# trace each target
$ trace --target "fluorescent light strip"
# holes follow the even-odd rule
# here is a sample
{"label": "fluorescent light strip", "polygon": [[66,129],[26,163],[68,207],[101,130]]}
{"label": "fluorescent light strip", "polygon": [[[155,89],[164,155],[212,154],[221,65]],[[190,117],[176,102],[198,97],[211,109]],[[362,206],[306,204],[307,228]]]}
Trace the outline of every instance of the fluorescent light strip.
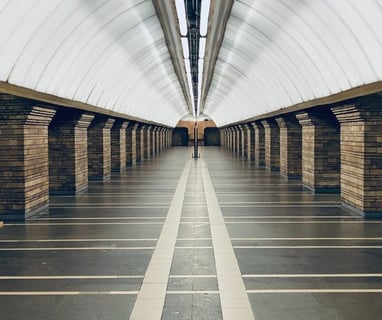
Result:
{"label": "fluorescent light strip", "polygon": [[183,55],[185,59],[189,59],[189,49],[188,38],[186,37],[182,37],[181,40],[183,52]]}
{"label": "fluorescent light strip", "polygon": [[186,36],[188,32],[188,28],[187,24],[186,13],[185,7],[184,0],[176,0],[175,2],[177,14],[179,22],[180,32],[182,36]]}
{"label": "fluorescent light strip", "polygon": [[201,37],[199,41],[199,58],[202,59],[204,58],[205,54],[206,43],[206,39],[205,37]]}
{"label": "fluorescent light strip", "polygon": [[184,59],[184,60],[185,65],[186,73],[188,77],[191,76],[190,61],[188,58],[186,59]]}
{"label": "fluorescent light strip", "polygon": [[201,36],[205,36],[207,35],[208,27],[208,21],[210,6],[210,0],[202,0],[201,9],[200,28],[200,34]]}

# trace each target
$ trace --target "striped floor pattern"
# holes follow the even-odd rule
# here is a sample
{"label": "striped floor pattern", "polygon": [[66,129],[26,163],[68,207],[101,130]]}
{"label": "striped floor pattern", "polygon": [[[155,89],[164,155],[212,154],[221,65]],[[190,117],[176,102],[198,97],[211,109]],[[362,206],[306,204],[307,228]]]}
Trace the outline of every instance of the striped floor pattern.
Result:
{"label": "striped floor pattern", "polygon": [[0,319],[55,319],[85,320],[90,319],[151,319],[176,320],[180,319],[333,320],[364,320],[379,319],[382,309],[382,220],[365,220],[344,210],[337,195],[313,194],[302,187],[300,181],[286,181],[278,173],[265,171],[221,148],[201,148],[201,160],[191,159],[191,150],[187,148],[174,148],[157,157],[130,168],[123,174],[113,174],[111,180],[100,182],[90,182],[88,192],[75,196],[52,196],[49,213],[24,222],[5,223],[0,230]]}

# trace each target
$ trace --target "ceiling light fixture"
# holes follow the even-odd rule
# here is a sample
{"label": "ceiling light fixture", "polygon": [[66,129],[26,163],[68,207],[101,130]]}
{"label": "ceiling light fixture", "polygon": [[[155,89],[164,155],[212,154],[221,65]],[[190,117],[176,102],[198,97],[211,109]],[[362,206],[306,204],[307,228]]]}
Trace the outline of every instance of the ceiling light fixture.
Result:
{"label": "ceiling light fixture", "polygon": [[208,26],[208,22],[210,6],[210,0],[202,0],[201,8],[200,27],[200,34],[203,38],[204,37],[207,35]]}
{"label": "ceiling light fixture", "polygon": [[184,0],[175,0],[175,4],[178,18],[179,22],[180,32],[182,36],[186,36],[188,32],[188,27],[186,13]]}

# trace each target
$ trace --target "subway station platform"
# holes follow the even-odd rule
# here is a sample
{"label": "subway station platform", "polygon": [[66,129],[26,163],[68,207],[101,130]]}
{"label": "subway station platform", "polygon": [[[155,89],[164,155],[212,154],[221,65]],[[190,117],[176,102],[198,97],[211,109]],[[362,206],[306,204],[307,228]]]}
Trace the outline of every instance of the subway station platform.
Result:
{"label": "subway station platform", "polygon": [[191,148],[171,148],[155,158],[129,168],[125,173],[113,174],[110,180],[101,182],[91,181],[87,192],[74,196],[51,196],[49,213],[23,222],[6,222],[0,230],[0,320],[28,320],[54,319],[87,320],[155,319],[172,320],[200,319],[313,320],[374,320],[379,318],[382,310],[382,220],[365,219],[342,209],[338,195],[315,194],[303,188],[300,181],[287,181],[276,172],[269,172],[221,148],[201,148],[201,159],[191,159]]}

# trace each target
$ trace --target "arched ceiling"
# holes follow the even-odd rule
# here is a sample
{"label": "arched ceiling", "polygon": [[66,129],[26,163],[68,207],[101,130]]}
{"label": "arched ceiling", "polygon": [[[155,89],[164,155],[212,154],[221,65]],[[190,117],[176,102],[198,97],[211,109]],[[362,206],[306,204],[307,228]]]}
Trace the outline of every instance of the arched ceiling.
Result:
{"label": "arched ceiling", "polygon": [[382,1],[376,0],[236,0],[233,5],[207,97],[204,110],[219,126],[248,119],[257,115],[274,111],[286,107],[328,96],[350,89],[382,80]]}
{"label": "arched ceiling", "polygon": [[[169,48],[169,32],[177,37],[178,27],[167,27],[163,33],[163,20],[157,16],[159,2],[167,11],[175,11],[173,1],[140,0],[0,0],[0,82],[31,89],[55,96],[84,103],[129,116],[173,126],[190,111],[189,93],[184,82],[183,57],[179,57],[180,38],[174,49]],[[211,0],[210,23],[206,53],[210,58],[204,69],[202,112],[210,117],[220,126],[250,119],[258,115],[338,93],[382,80],[382,0]],[[214,32],[213,27],[226,22],[225,34]],[[221,7],[230,15],[228,19],[221,19]]]}
{"label": "arched ceiling", "polygon": [[180,84],[174,70],[162,29],[151,0],[0,0],[0,81],[100,107],[105,109],[171,126],[175,126],[179,119],[189,113]]}

